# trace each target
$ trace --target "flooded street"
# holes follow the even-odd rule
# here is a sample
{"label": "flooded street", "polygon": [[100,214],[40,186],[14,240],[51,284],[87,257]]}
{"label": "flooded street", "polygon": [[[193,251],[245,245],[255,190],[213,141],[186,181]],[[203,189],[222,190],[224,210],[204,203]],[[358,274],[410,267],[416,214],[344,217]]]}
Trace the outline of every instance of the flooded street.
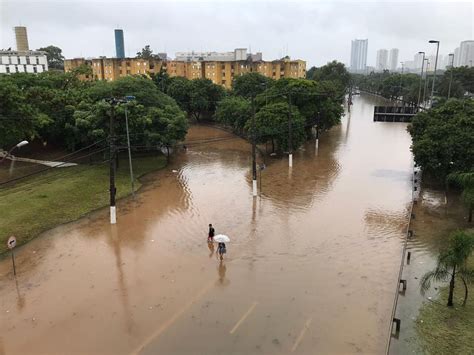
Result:
{"label": "flooded street", "polygon": [[[118,224],[109,226],[108,209],[101,210],[80,221],[59,227],[16,250],[18,277],[13,279],[9,255],[0,261],[0,354],[166,354],[319,354],[384,353],[386,344],[411,195],[412,158],[409,149],[411,140],[404,123],[373,123],[373,107],[379,100],[369,96],[356,96],[350,114],[346,114],[341,124],[323,135],[316,150],[314,139],[294,154],[293,170],[289,170],[287,158],[266,158],[267,167],[262,173],[261,197],[252,198],[250,146],[244,141],[218,129],[192,126],[187,137],[188,149],[175,155],[166,170],[146,176],[147,183],[135,201],[125,200],[118,203]],[[206,241],[208,223],[232,239],[224,262],[220,263]],[[202,142],[214,138],[214,142]]]}

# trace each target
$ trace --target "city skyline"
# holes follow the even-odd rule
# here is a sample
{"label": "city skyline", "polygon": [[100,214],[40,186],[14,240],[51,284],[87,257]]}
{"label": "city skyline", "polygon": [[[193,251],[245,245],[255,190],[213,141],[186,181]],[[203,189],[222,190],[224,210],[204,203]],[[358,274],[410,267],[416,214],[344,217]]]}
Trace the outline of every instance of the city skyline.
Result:
{"label": "city skyline", "polygon": [[[427,41],[431,39],[441,40],[440,53],[452,53],[460,42],[474,38],[473,31],[473,6],[471,2],[436,2],[426,6],[427,2],[399,3],[383,1],[356,4],[348,3],[307,2],[303,1],[291,3],[262,1],[253,3],[210,1],[211,5],[203,8],[196,2],[159,2],[141,1],[138,6],[120,2],[111,8],[109,0],[97,3],[87,0],[82,2],[66,1],[60,3],[46,0],[29,2],[5,0],[0,4],[2,17],[0,44],[2,48],[15,47],[12,27],[22,25],[28,27],[30,47],[34,49],[52,44],[61,47],[66,58],[108,56],[115,56],[114,28],[124,29],[126,49],[125,56],[133,56],[148,43],[155,52],[210,51],[224,52],[232,48],[248,48],[253,52],[263,52],[267,61],[288,55],[293,59],[307,60],[308,68],[314,65],[320,66],[334,59],[349,65],[350,57],[350,41],[355,38],[369,38],[367,66],[375,66],[376,51],[381,48],[400,48],[400,61],[412,59],[415,52],[422,51],[432,55],[435,49]],[[449,18],[457,18],[448,26],[438,26]]]}

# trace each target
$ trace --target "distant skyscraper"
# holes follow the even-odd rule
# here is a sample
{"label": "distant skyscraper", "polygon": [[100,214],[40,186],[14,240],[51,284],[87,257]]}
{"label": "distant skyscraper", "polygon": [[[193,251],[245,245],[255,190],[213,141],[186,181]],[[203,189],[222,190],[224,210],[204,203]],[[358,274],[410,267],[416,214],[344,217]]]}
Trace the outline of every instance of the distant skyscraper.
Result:
{"label": "distant skyscraper", "polygon": [[423,59],[423,54],[417,53],[414,57],[414,69],[419,70],[421,70]]}
{"label": "distant skyscraper", "polygon": [[388,61],[388,50],[386,49],[381,49],[377,51],[376,64],[376,70],[378,71],[382,71],[387,69]]}
{"label": "distant skyscraper", "polygon": [[16,38],[17,50],[18,51],[28,51],[29,49],[27,33],[27,28],[22,26],[18,26],[14,28]]}
{"label": "distant skyscraper", "polygon": [[389,61],[389,67],[390,71],[394,71],[397,69],[398,63],[399,50],[396,48],[394,48],[390,50]]}
{"label": "distant skyscraper", "polygon": [[119,58],[125,58],[124,41],[123,29],[115,29],[115,39],[116,53],[116,57]]}
{"label": "distant skyscraper", "polygon": [[351,49],[351,58],[350,67],[353,72],[360,72],[366,70],[367,56],[368,43],[368,39],[358,40],[360,39],[352,40]]}
{"label": "distant skyscraper", "polygon": [[474,40],[469,40],[461,42],[460,46],[459,55],[459,66],[466,66],[470,67],[474,66]]}
{"label": "distant skyscraper", "polygon": [[458,67],[460,62],[460,55],[459,57],[460,53],[460,47],[456,47],[458,48],[455,48],[454,53],[454,67]]}

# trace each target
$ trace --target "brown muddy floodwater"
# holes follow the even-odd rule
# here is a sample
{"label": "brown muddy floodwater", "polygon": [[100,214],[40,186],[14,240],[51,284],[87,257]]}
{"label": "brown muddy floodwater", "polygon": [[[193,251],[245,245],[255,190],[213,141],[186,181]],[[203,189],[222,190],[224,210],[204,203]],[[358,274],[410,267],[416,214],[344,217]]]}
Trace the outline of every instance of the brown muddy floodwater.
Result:
{"label": "brown muddy floodwater", "polygon": [[[112,228],[108,222],[108,210],[104,209],[82,220],[54,229],[16,251],[19,274],[16,283],[12,276],[10,258],[4,258],[0,263],[0,353],[16,354],[316,354],[383,353],[386,345],[410,199],[412,165],[409,136],[404,123],[373,123],[372,116],[376,98],[361,96],[355,98],[351,114],[344,117],[342,124],[321,137],[318,150],[312,141],[294,155],[294,167],[289,171],[287,158],[266,158],[267,169],[263,171],[261,197],[251,197],[250,148],[247,143],[220,130],[207,127],[190,128],[188,150],[177,154],[166,169],[148,177],[149,182],[137,197],[137,201],[123,200],[118,207],[118,224]],[[220,263],[206,241],[208,223],[213,223],[217,233],[227,233],[232,239],[224,262]],[[220,138],[205,145],[201,139]]]}

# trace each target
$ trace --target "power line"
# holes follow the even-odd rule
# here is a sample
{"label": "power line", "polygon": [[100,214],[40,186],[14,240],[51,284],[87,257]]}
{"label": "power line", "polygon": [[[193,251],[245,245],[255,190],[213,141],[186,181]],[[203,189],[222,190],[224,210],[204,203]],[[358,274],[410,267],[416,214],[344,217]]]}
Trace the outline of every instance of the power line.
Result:
{"label": "power line", "polygon": [[32,176],[48,171],[52,169],[60,167],[65,164],[81,159],[86,158],[93,155],[101,152],[107,149],[108,148],[103,148],[89,154],[71,159],[63,162],[54,166],[50,167],[28,174],[2,182],[0,182],[0,186],[1,186]]}

